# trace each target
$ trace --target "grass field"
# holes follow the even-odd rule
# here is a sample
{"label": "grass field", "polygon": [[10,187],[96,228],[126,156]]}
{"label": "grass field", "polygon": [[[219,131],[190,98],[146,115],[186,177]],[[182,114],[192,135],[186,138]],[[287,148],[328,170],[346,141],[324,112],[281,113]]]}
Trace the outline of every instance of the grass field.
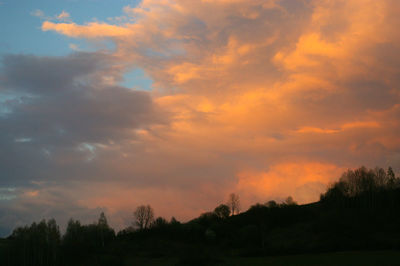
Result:
{"label": "grass field", "polygon": [[377,265],[381,266],[392,265],[400,265],[400,251],[361,251],[359,252],[347,252],[329,253],[306,255],[282,256],[258,258],[237,258],[227,259],[222,265],[238,266],[247,265],[252,265],[256,266],[261,265],[272,265],[276,266],[300,265],[327,265],[331,266],[336,265]]}
{"label": "grass field", "polygon": [[[259,266],[263,265],[280,266],[300,265],[315,266],[327,266],[346,265],[350,266],[358,265],[367,266],[371,265],[382,266],[389,266],[400,265],[400,251],[356,251],[352,252],[340,252],[332,253],[312,254],[285,256],[278,256],[250,258],[237,257],[233,258],[225,258],[222,262],[216,265],[225,266]],[[179,260],[174,258],[159,258],[155,259],[145,258],[132,258],[126,261],[126,265],[140,265],[157,266],[161,265],[165,266],[182,265],[186,264],[178,264]],[[195,265],[202,265],[200,262]]]}

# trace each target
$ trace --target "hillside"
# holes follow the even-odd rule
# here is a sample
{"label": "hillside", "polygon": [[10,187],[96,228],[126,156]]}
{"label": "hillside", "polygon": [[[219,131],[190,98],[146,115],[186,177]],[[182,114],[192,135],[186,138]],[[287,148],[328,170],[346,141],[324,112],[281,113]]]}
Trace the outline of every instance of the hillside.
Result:
{"label": "hillside", "polygon": [[382,176],[376,175],[377,170],[360,169],[346,173],[322,195],[319,202],[302,205],[298,205],[291,200],[279,204],[273,201],[263,204],[255,204],[245,212],[234,215],[224,212],[224,206],[220,205],[212,212],[208,212],[186,223],[180,223],[174,219],[169,222],[160,217],[154,220],[148,227],[136,228],[131,227],[116,233],[108,225],[105,215],[101,215],[98,222],[90,225],[81,225],[79,221],[70,220],[66,234],[62,237],[54,220],[40,222],[29,227],[17,228],[8,239],[0,241],[0,248],[7,265],[132,265],[147,265],[151,262],[163,262],[162,265],[223,265],[233,259],[237,261],[247,258],[296,255],[297,254],[322,254],[327,252],[393,250],[400,250],[400,179],[389,175]]}

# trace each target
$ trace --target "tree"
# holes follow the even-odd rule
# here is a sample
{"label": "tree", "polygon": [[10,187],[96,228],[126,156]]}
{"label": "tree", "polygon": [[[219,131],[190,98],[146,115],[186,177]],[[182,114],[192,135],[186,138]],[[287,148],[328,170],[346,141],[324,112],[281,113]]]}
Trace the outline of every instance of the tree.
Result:
{"label": "tree", "polygon": [[230,213],[230,207],[225,204],[221,204],[215,208],[214,212],[219,218],[224,219],[228,217],[229,217]]}
{"label": "tree", "polygon": [[392,167],[389,166],[387,172],[387,176],[388,174],[389,178],[393,178],[394,180],[395,176],[394,172],[392,168]]}
{"label": "tree", "polygon": [[158,218],[154,220],[151,224],[151,227],[154,228],[164,228],[168,225],[168,221],[164,218],[162,217],[158,217]]}
{"label": "tree", "polygon": [[151,206],[150,205],[144,206],[146,205],[142,205],[138,207],[137,208],[134,213],[135,220],[135,224],[139,227],[140,230],[149,228],[154,219],[154,212]]}
{"label": "tree", "polygon": [[[45,219],[38,223],[33,223],[29,226],[19,227],[15,229],[9,238],[12,240],[11,244],[12,251],[11,258],[14,263],[10,265],[41,265],[45,266],[52,265],[58,265],[59,261],[60,231],[55,219],[51,219],[47,223]],[[3,259],[2,264],[3,266]]]}
{"label": "tree", "polygon": [[283,203],[285,205],[290,206],[297,205],[297,202],[293,200],[294,199],[290,196],[288,196]]}
{"label": "tree", "polygon": [[227,203],[227,207],[228,205],[231,211],[231,215],[234,215],[239,213],[240,209],[240,205],[239,196],[237,194],[233,193],[232,192],[229,196],[228,202]]}
{"label": "tree", "polygon": [[170,221],[170,224],[176,225],[174,224],[180,224],[180,222],[174,217],[172,217]]}
{"label": "tree", "polygon": [[105,236],[110,229],[108,225],[107,219],[104,213],[105,212],[101,212],[97,225],[100,231],[101,245],[103,248],[105,245]]}
{"label": "tree", "polygon": [[392,167],[389,167],[387,171],[388,182],[388,186],[391,188],[393,188],[395,184],[395,175],[393,170]]}
{"label": "tree", "polygon": [[47,223],[47,232],[48,236],[47,239],[49,243],[50,247],[49,253],[51,254],[50,263],[51,264],[55,265],[58,260],[58,249],[60,245],[61,241],[61,236],[60,232],[59,227],[56,222],[55,219],[50,219]]}
{"label": "tree", "polygon": [[361,167],[354,170],[349,170],[343,173],[341,177],[338,181],[331,185],[325,193],[321,195],[321,201],[322,201],[333,206],[354,207],[364,207],[371,208],[392,206],[396,206],[397,193],[400,188],[400,179],[396,177],[391,167],[386,172],[384,169],[377,167],[374,169],[368,169],[365,167]]}
{"label": "tree", "polygon": [[98,226],[101,227],[107,228],[109,227],[108,224],[107,219],[104,213],[105,212],[101,212],[98,222]]}
{"label": "tree", "polygon": [[274,208],[278,207],[278,204],[275,202],[277,201],[271,200],[269,201],[266,203],[265,202],[265,206],[267,206],[269,208]]}
{"label": "tree", "polygon": [[70,262],[74,262],[85,257],[88,250],[85,231],[79,220],[75,220],[71,218],[68,222],[67,228],[62,240],[63,246],[63,252],[65,253],[66,261]]}

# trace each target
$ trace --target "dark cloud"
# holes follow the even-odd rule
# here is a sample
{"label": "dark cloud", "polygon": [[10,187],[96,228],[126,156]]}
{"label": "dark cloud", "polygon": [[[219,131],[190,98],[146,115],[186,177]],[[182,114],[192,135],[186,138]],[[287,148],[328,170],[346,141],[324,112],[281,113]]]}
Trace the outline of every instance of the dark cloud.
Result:
{"label": "dark cloud", "polygon": [[77,53],[66,57],[39,57],[31,55],[5,55],[2,59],[2,90],[20,90],[32,94],[36,94],[56,93],[66,89],[70,90],[76,86],[75,81],[78,79],[93,73],[103,67],[103,62],[107,62],[107,56],[97,53]]}
{"label": "dark cloud", "polygon": [[[0,164],[2,168],[0,175],[0,188],[18,187],[25,188],[33,187],[32,182],[41,181],[61,185],[76,179],[93,176],[87,173],[93,170],[96,164],[91,161],[103,147],[117,145],[135,138],[135,130],[145,128],[155,123],[160,123],[165,121],[153,102],[149,92],[132,90],[102,81],[106,74],[117,81],[119,73],[113,69],[113,62],[106,54],[96,53],[77,53],[64,57],[40,57],[28,55],[8,55],[3,58],[0,76],[0,110],[7,110],[0,113]],[[9,211],[13,202],[0,198],[1,218]]]}

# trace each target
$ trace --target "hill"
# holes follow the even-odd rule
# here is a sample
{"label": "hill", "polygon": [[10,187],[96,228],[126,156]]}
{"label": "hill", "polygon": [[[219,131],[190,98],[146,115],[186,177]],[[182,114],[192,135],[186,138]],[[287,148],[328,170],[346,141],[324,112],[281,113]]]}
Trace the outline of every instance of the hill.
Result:
{"label": "hill", "polygon": [[[290,256],[304,254],[302,260],[314,254],[314,258],[323,258],[327,252],[331,254],[348,254],[349,258],[369,251],[384,250],[393,250],[390,256],[396,258],[400,245],[400,179],[395,177],[391,170],[358,168],[347,172],[322,195],[319,202],[302,205],[298,205],[290,198],[285,202],[279,204],[273,201],[263,204],[255,204],[245,212],[230,216],[228,206],[220,205],[213,211],[205,213],[186,223],[180,223],[174,219],[167,221],[160,217],[148,223],[137,223],[142,226],[138,228],[131,227],[116,233],[109,227],[105,215],[101,214],[98,222],[90,225],[81,225],[79,221],[70,220],[66,232],[62,237],[54,220],[46,221],[15,229],[12,235],[5,240],[0,241],[0,253],[4,259],[2,265],[147,265],[153,263],[163,265],[225,265],[229,262],[252,261],[264,260],[270,262],[272,257],[281,258],[281,262]],[[141,214],[151,214],[151,206],[143,206]],[[361,255],[358,260],[364,261]]]}

